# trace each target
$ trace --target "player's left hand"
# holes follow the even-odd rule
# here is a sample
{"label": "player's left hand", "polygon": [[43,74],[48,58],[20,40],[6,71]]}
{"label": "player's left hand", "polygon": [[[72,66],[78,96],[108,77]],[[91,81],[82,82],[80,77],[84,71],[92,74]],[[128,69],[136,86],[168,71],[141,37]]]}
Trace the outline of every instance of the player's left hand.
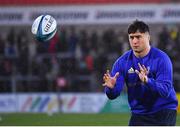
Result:
{"label": "player's left hand", "polygon": [[138,65],[140,69],[140,71],[136,70],[135,71],[138,75],[140,79],[143,83],[147,83],[148,81],[148,77],[147,76],[148,72],[147,68],[143,65],[142,66],[139,62]]}

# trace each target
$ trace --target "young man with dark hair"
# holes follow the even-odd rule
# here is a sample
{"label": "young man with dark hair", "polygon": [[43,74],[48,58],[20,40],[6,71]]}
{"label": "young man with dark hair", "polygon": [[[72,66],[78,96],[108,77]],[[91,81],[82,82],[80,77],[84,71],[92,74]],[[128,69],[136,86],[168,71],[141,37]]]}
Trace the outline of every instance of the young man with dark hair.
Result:
{"label": "young man with dark hair", "polygon": [[150,45],[150,34],[148,25],[142,21],[135,20],[132,24],[129,25],[128,30],[129,44],[130,42],[131,49],[125,53],[115,61],[111,72],[110,74],[108,69],[103,78],[104,82],[103,86],[105,86],[105,92],[109,99],[114,99],[119,96],[123,88],[124,84],[126,84],[128,91],[128,99],[132,114],[128,125],[136,126],[135,125],[141,126],[146,125],[154,126],[154,125],[158,126],[163,125],[175,126],[176,122],[176,117],[177,113],[176,110],[178,103],[173,85],[173,75],[172,64],[170,59],[167,54],[160,50]]}

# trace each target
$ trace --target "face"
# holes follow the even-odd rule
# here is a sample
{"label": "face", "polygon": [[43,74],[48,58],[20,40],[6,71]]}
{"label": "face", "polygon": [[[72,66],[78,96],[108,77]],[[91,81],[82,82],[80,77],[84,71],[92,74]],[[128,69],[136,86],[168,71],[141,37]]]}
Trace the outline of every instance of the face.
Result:
{"label": "face", "polygon": [[135,53],[141,53],[145,52],[145,51],[148,47],[149,46],[150,36],[148,32],[144,33],[137,32],[129,34],[129,39],[130,45],[132,49]]}

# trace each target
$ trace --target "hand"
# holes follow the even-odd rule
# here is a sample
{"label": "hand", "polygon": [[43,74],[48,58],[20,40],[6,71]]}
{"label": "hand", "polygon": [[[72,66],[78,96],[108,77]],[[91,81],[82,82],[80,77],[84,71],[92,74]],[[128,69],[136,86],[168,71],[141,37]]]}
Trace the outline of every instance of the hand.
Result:
{"label": "hand", "polygon": [[112,89],[112,87],[113,89],[116,83],[117,77],[119,76],[119,72],[116,73],[115,76],[111,77],[109,73],[109,70],[107,70],[103,77],[103,79],[105,83],[104,82],[103,86],[106,86]]}
{"label": "hand", "polygon": [[138,63],[138,65],[140,69],[140,71],[136,70],[135,71],[138,75],[140,79],[143,83],[147,83],[148,81],[148,76],[147,78],[148,70],[147,69],[143,64],[142,67],[140,63]]}

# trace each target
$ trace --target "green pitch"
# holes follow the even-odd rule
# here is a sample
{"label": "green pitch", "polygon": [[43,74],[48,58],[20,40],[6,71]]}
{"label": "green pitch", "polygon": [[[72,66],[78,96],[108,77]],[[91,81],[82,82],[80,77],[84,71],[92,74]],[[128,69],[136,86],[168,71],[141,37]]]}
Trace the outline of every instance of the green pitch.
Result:
{"label": "green pitch", "polygon": [[[50,115],[44,114],[39,114],[33,113],[35,114],[29,113],[31,114],[23,113],[15,113],[13,114],[1,114],[0,123],[1,126],[18,126],[23,125],[21,126],[26,126],[30,125],[35,126],[39,125],[44,126],[52,126],[50,125],[56,126],[54,125],[63,126],[67,125],[69,126],[73,125],[74,126],[82,126],[80,125],[87,126],[117,126],[127,126],[128,124],[129,117],[130,115],[129,114],[117,113],[111,114],[107,113],[101,114],[60,114],[62,113]],[[177,126],[179,126],[180,124],[180,114],[178,114],[177,121]]]}

